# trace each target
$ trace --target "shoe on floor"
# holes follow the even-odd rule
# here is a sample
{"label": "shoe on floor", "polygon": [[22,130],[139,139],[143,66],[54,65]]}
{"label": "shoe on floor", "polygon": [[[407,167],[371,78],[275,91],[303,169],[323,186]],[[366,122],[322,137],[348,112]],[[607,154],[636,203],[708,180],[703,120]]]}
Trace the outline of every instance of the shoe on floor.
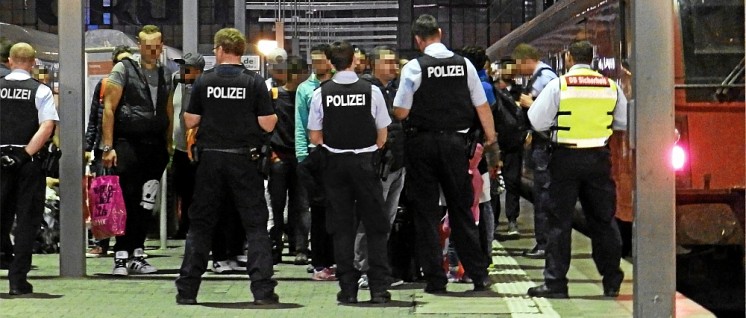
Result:
{"label": "shoe on floor", "polygon": [[369,283],[367,274],[363,274],[358,281],[358,288],[361,289],[368,289],[369,287]]}
{"label": "shoe on floor", "polygon": [[330,268],[324,268],[320,270],[315,269],[313,274],[312,279],[318,281],[332,281],[336,280],[336,277],[334,271]]}
{"label": "shoe on floor", "polygon": [[143,249],[137,247],[134,251],[132,260],[128,263],[128,268],[131,273],[138,274],[148,274],[157,272],[157,269],[146,261],[144,255]]}
{"label": "shoe on floor", "polygon": [[512,239],[518,239],[520,238],[520,234],[517,223],[516,221],[510,221],[508,225],[507,238]]}
{"label": "shoe on floor", "polygon": [[372,292],[371,294],[371,298],[370,302],[379,304],[382,303],[387,303],[391,301],[391,296],[390,292],[383,290],[385,291]]}
{"label": "shoe on floor", "polygon": [[524,251],[523,256],[528,258],[537,259],[544,259],[546,256],[546,252],[544,249],[540,249],[537,245],[534,248],[529,251]]}
{"label": "shoe on floor", "polygon": [[26,281],[23,282],[18,284],[11,284],[10,288],[9,289],[9,295],[15,296],[28,294],[32,294],[33,292],[33,285],[32,285]]}
{"label": "shoe on floor", "polygon": [[177,293],[176,298],[176,303],[180,305],[195,305],[198,303],[197,302],[196,298],[192,298],[183,296],[179,293]]}
{"label": "shoe on floor", "polygon": [[347,295],[340,291],[340,292],[337,293],[337,300],[339,303],[348,304],[353,304],[358,302],[357,298],[356,296],[348,295]]}
{"label": "shoe on floor", "polygon": [[306,272],[310,274],[313,274],[315,269],[313,265],[311,264],[309,264],[306,269]]}
{"label": "shoe on floor", "polygon": [[246,263],[242,263],[237,260],[231,260],[233,259],[229,260],[228,259],[227,263],[231,270],[236,271],[245,271],[247,270]]}
{"label": "shoe on floor", "polygon": [[296,265],[306,265],[308,262],[308,258],[307,254],[302,252],[298,252],[296,255],[293,263]]}
{"label": "shoe on floor", "polygon": [[118,251],[115,253],[114,266],[112,271],[112,275],[119,276],[127,276],[128,274],[127,262],[128,256],[128,252],[124,251]]}
{"label": "shoe on floor", "polygon": [[86,258],[97,258],[103,256],[107,255],[106,254],[101,246],[94,246],[93,248],[89,249],[86,253]]}
{"label": "shoe on floor", "polygon": [[265,298],[260,299],[256,299],[254,300],[254,304],[259,306],[266,305],[271,305],[278,304],[279,302],[279,297],[276,293],[272,293],[272,294]]}
{"label": "shoe on floor", "polygon": [[542,284],[541,286],[533,287],[529,288],[527,294],[532,297],[538,297],[558,299],[569,298],[569,296],[566,289],[562,290],[556,289],[550,289],[546,284]]}
{"label": "shoe on floor", "polygon": [[212,266],[212,272],[218,274],[224,273],[232,270],[227,260],[225,261],[214,261],[213,259]]}
{"label": "shoe on floor", "polygon": [[404,281],[401,279],[396,278],[392,277],[389,279],[390,287],[395,287],[400,286],[404,284]]}

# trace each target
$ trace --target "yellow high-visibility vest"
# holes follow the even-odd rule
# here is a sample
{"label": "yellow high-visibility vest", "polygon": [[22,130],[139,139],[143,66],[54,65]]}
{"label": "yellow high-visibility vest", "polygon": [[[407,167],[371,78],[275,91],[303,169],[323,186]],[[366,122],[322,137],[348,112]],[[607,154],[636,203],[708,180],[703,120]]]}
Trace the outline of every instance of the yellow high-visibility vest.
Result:
{"label": "yellow high-visibility vest", "polygon": [[575,148],[589,148],[605,146],[609,137],[612,133],[611,127],[613,120],[613,114],[617,100],[617,87],[615,82],[590,69],[584,68],[579,68],[570,71],[566,74],[560,77],[560,101],[557,116],[557,126],[553,127],[556,132],[556,142],[560,145]]}

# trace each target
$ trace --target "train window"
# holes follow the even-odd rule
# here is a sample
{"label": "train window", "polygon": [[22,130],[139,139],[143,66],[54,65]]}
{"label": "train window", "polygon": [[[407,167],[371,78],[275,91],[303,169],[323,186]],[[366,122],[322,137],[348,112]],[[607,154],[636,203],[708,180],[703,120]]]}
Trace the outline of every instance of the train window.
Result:
{"label": "train window", "polygon": [[[699,86],[690,85],[687,89],[687,101],[712,101],[719,84],[734,84],[732,73],[743,74],[742,60],[744,55],[744,4],[742,0],[722,0],[712,1],[690,0],[679,0],[679,9],[683,47],[685,79],[685,84],[694,84]],[[731,94],[736,93],[730,99],[738,98],[743,95],[743,86],[738,89],[731,90]],[[734,82],[744,84],[743,75]]]}

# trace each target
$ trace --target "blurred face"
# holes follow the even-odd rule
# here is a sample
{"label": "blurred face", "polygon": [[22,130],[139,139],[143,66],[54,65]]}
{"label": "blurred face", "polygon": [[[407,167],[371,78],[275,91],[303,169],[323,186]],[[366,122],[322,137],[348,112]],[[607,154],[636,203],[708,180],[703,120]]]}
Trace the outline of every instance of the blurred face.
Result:
{"label": "blurred face", "polygon": [[270,75],[278,85],[282,86],[286,83],[288,78],[287,73],[287,69],[284,67],[274,66],[270,71]]}
{"label": "blurred face", "polygon": [[314,51],[311,53],[312,65],[313,69],[316,74],[326,74],[330,72],[332,68],[331,62],[327,58],[323,52]]}
{"label": "blurred face", "polygon": [[355,66],[355,72],[357,73],[361,73],[366,69],[367,65],[367,60],[366,55],[361,52],[357,51],[354,53],[358,60],[358,62]]}
{"label": "blurred face", "polygon": [[374,73],[377,77],[381,77],[388,81],[395,79],[398,73],[399,67],[399,62],[393,52],[387,52],[383,53],[379,59],[375,61]]}
{"label": "blurred face", "polygon": [[51,79],[48,69],[40,67],[36,64],[32,69],[32,70],[31,74],[33,78],[45,84],[49,84],[49,83]]}
{"label": "blurred face", "polygon": [[184,65],[180,65],[180,75],[185,84],[192,84],[201,74],[202,73],[200,69],[194,66]]}
{"label": "blurred face", "polygon": [[162,38],[161,33],[146,34],[141,32],[139,35],[139,45],[141,57],[142,61],[146,63],[155,63],[161,55],[163,48]]}
{"label": "blurred face", "polygon": [[535,69],[537,62],[536,60],[530,59],[516,59],[516,62],[518,74],[523,75],[532,75]]}

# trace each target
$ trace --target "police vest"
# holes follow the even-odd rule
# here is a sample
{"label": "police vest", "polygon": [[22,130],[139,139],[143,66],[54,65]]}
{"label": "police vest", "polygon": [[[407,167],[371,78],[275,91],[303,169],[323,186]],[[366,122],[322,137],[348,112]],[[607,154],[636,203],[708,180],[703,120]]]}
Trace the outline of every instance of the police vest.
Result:
{"label": "police vest", "polygon": [[[269,94],[263,82],[258,86],[256,82],[262,79],[254,72],[246,69],[240,65],[221,65],[204,72],[197,87],[202,109],[200,124],[197,134],[197,144],[203,148],[216,148],[223,149],[256,147],[260,145],[263,132],[258,123],[258,107],[256,97],[258,93]],[[258,87],[261,91],[257,92]]]}
{"label": "police vest", "polygon": [[39,119],[35,101],[36,93],[40,83],[33,79],[28,79],[21,81],[10,81],[0,77],[0,126],[2,130],[0,132],[0,145],[27,145],[38,130],[39,126]]}
{"label": "police vest", "polygon": [[165,139],[165,133],[168,127],[169,121],[166,110],[170,89],[167,85],[163,67],[158,68],[159,78],[158,76],[156,104],[154,105],[151,96],[150,88],[146,78],[139,67],[135,66],[135,62],[126,57],[122,62],[125,68],[125,81],[121,98],[115,114],[115,122],[114,131],[115,137],[136,138],[161,138]]}
{"label": "police vest", "polygon": [[323,126],[322,131],[325,144],[331,148],[340,149],[359,149],[369,147],[376,144],[377,131],[371,109],[372,105],[371,98],[371,82],[360,80],[350,84],[339,84],[329,80],[320,85],[323,111]]}
{"label": "police vest", "polygon": [[413,98],[413,104],[409,114],[409,123],[414,127],[426,130],[461,130],[469,128],[474,124],[475,111],[468,86],[467,70],[466,61],[462,56],[455,55],[449,58],[439,59],[426,55],[417,59],[421,67],[422,73],[422,81]]}
{"label": "police vest", "polygon": [[611,126],[613,119],[613,114],[617,100],[617,87],[613,81],[592,70],[583,68],[573,70],[560,77],[560,101],[557,116],[557,125],[551,128],[556,131],[556,140],[559,145],[577,148],[588,148],[605,146],[608,138],[612,133]]}

